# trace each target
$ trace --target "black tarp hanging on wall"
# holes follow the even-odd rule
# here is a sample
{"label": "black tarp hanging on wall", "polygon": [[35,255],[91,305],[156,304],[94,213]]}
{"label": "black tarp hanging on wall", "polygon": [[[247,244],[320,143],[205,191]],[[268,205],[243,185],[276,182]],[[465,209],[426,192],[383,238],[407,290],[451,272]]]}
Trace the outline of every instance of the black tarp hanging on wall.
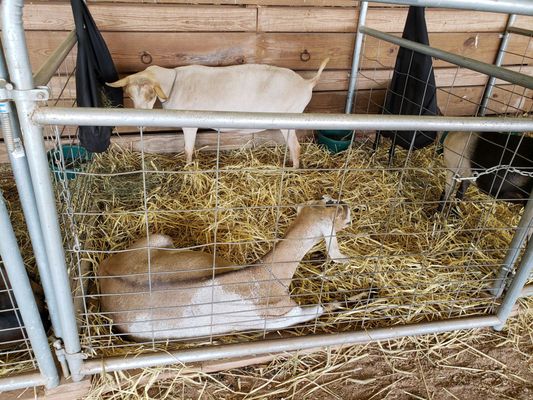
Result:
{"label": "black tarp hanging on wall", "polygon": [[[431,57],[405,48],[400,47],[397,57],[393,76],[387,94],[383,114],[408,115],[438,115],[436,92],[436,87]],[[412,145],[414,149],[420,149],[433,143],[437,135],[436,131],[382,131],[377,133],[376,146],[378,143],[380,134],[393,140],[390,153],[392,157],[396,145],[408,150]],[[429,41],[426,24],[424,7],[410,6],[402,37],[409,40],[428,45]]]}
{"label": "black tarp hanging on wall", "polygon": [[[76,71],[76,98],[78,107],[123,107],[123,94],[121,88],[113,88],[106,86],[104,82],[113,82],[119,79],[111,56],[105,42],[96,25],[86,5],[83,0],[71,0],[71,4],[73,13],[78,43]],[[79,126],[79,134],[80,145],[92,152],[104,152],[109,146],[112,127],[100,126]]]}

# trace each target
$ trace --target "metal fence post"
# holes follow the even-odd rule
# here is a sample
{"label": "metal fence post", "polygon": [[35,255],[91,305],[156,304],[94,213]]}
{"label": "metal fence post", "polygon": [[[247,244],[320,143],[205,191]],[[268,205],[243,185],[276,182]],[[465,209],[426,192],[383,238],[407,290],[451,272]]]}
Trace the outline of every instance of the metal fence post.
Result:
{"label": "metal fence post", "polygon": [[[15,101],[19,116],[19,120],[27,152],[30,171],[36,198],[39,217],[44,235],[45,245],[57,301],[62,306],[57,309],[62,332],[62,338],[71,374],[74,381],[79,381],[82,377],[79,373],[81,365],[81,350],[69,278],[67,271],[55,201],[44,143],[42,128],[31,123],[30,116],[36,108],[36,101],[27,96],[22,96]],[[10,78],[18,92],[34,90],[34,85],[24,32],[22,18],[23,0],[3,0],[2,5],[2,36]]]}
{"label": "metal fence post", "polygon": [[[506,50],[509,42],[510,36],[509,28],[513,25],[516,19],[516,14],[509,15],[505,30],[502,38],[496,59],[494,65],[498,66],[502,65]],[[496,79],[494,76],[491,76],[488,81],[484,91],[481,103],[479,109],[479,115],[484,116],[486,112],[486,108],[489,100],[492,94],[494,86]]]}
{"label": "metal fence post", "polygon": [[[61,337],[61,328],[59,323],[56,300],[50,273],[42,230],[40,225],[38,212],[26,155],[24,148],[21,141],[20,128],[13,108],[9,102],[5,102],[3,105],[5,113],[0,113],[4,141],[7,147],[9,157],[19,197],[29,234],[38,269],[52,323],[54,334]],[[0,79],[4,79],[8,82],[8,74],[4,56],[3,48],[0,43]]]}
{"label": "metal fence post", "polygon": [[513,307],[520,296],[523,288],[528,280],[530,275],[533,270],[533,241],[530,241],[522,258],[516,274],[497,312],[497,316],[500,322],[500,324],[494,326],[494,330],[502,330],[511,313]]}
{"label": "metal fence post", "polygon": [[362,45],[364,34],[360,31],[360,27],[364,26],[366,19],[367,12],[368,8],[368,2],[363,0],[360,4],[360,9],[357,29],[354,47],[354,50],[352,62],[347,100],[345,108],[345,113],[350,114],[353,108],[357,82],[358,73],[361,56]]}
{"label": "metal fence post", "polygon": [[500,297],[505,289],[506,278],[516,262],[522,248],[523,244],[527,237],[529,230],[532,229],[533,219],[533,190],[524,209],[522,217],[517,227],[505,258],[503,262],[498,276],[493,285],[492,292],[495,297]]}
{"label": "metal fence post", "polygon": [[0,255],[4,264],[23,322],[40,370],[42,374],[46,377],[46,387],[51,388],[59,385],[59,378],[45,332],[30,284],[18,246],[1,189],[0,190]]}

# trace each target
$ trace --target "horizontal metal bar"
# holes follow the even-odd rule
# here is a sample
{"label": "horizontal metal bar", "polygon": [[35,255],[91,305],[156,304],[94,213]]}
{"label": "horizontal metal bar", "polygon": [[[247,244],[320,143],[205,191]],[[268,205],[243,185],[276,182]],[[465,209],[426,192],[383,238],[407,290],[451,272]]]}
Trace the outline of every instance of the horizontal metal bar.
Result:
{"label": "horizontal metal bar", "polygon": [[249,129],[334,129],[381,130],[408,130],[469,131],[509,131],[524,132],[533,130],[533,118],[489,118],[467,117],[412,116],[390,115],[333,114],[266,113],[220,112],[134,109],[99,108],[72,108],[38,107],[32,115],[32,122],[41,125],[75,125],[91,126],[95,124],[103,126],[185,127]]}
{"label": "horizontal metal bar", "polygon": [[533,36],[533,30],[530,30],[522,28],[512,26],[507,29],[507,32],[521,35],[525,36],[529,36],[529,37]]}
{"label": "horizontal metal bar", "polygon": [[33,78],[35,86],[42,86],[47,85],[56,72],[58,68],[73,48],[77,41],[76,33],[73,29],[66,38],[47,59],[34,76]]}
{"label": "horizontal metal bar", "polygon": [[0,392],[3,392],[13,390],[29,388],[29,387],[42,386],[46,384],[47,380],[38,372],[30,372],[28,373],[23,373],[23,374],[0,378]]}
{"label": "horizontal metal bar", "polygon": [[261,340],[257,342],[214,346],[207,346],[195,349],[187,349],[178,351],[143,354],[127,358],[122,356],[84,361],[81,372],[85,375],[136,368],[142,368],[179,363],[199,362],[218,359],[242,357],[265,354],[278,353],[323,347],[366,343],[374,341],[385,340],[408,336],[439,333],[453,330],[489,327],[501,323],[496,316],[486,316],[484,317],[473,317],[384,328],[362,331],[349,332],[334,334],[309,335],[284,339]]}
{"label": "horizontal metal bar", "polygon": [[448,8],[463,9],[481,11],[507,13],[529,15],[533,15],[533,1],[529,0],[375,0],[374,2],[380,3],[404,5],[409,5],[425,7]]}
{"label": "horizontal metal bar", "polygon": [[365,26],[360,28],[360,31],[368,35],[400,46],[420,53],[446,61],[459,66],[483,73],[526,88],[533,89],[533,77],[521,73],[496,66],[439,49],[389,34]]}

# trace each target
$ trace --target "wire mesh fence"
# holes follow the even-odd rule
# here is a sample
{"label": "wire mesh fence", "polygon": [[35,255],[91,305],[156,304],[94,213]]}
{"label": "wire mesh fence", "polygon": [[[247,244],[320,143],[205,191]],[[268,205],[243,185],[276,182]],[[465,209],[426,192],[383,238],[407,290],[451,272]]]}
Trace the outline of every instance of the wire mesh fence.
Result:
{"label": "wire mesh fence", "polygon": [[[140,129],[140,152],[114,144],[106,153],[89,155],[65,144],[76,145],[74,128],[58,126],[47,129],[47,140],[53,147],[50,154],[67,259],[71,274],[83,348],[91,356],[131,354],[153,349],[171,349],[225,343],[244,343],[264,339],[282,328],[282,336],[338,332],[493,313],[498,301],[489,292],[520,218],[521,206],[504,203],[471,188],[458,207],[457,215],[436,212],[445,182],[446,169],[435,145],[416,152],[401,153],[393,165],[387,165],[385,149],[372,152],[372,132],[355,132],[356,139],[347,151],[333,154],[309,141],[302,143],[302,169],[291,169],[286,146],[274,145],[223,152],[224,133],[218,132],[215,152],[197,151],[193,163],[187,165],[182,154],[151,154],[142,146],[150,135]],[[487,77],[457,66],[436,69],[439,104],[444,115],[476,115],[483,92],[471,94],[470,82],[486,83]],[[360,85],[370,91],[357,99],[356,110],[361,113],[382,114],[386,89],[393,72],[382,60],[382,42],[372,39],[373,51],[364,51],[364,69],[359,71]],[[520,116],[532,112],[527,90],[499,83],[488,106],[488,114]],[[72,66],[67,66],[54,82],[55,104],[65,104],[72,99]],[[310,204],[327,194],[332,200]]]}

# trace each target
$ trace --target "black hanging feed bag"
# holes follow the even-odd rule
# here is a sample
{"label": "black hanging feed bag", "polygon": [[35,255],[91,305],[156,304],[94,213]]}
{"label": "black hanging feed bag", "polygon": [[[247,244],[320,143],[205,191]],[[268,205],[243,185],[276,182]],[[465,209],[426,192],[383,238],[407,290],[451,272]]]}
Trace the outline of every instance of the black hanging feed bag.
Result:
{"label": "black hanging feed bag", "polygon": [[[400,47],[397,57],[393,76],[388,90],[383,114],[406,115],[438,115],[436,92],[436,86],[431,57],[405,48]],[[437,132],[433,131],[380,131],[376,142],[376,146],[380,134],[393,140],[390,154],[393,154],[395,144],[407,150],[413,145],[412,149],[421,149],[433,143],[437,136]],[[423,7],[410,6],[402,37],[422,44],[429,45],[429,41],[425,18],[425,11]]]}
{"label": "black hanging feed bag", "polygon": [[[71,4],[73,13],[78,43],[76,73],[76,98],[78,107],[123,107],[123,94],[121,88],[113,88],[106,86],[104,82],[113,82],[119,79],[111,56],[105,42],[96,25],[84,1],[80,0],[71,0]],[[109,146],[112,127],[102,126],[79,126],[79,144],[91,152],[104,152]]]}

